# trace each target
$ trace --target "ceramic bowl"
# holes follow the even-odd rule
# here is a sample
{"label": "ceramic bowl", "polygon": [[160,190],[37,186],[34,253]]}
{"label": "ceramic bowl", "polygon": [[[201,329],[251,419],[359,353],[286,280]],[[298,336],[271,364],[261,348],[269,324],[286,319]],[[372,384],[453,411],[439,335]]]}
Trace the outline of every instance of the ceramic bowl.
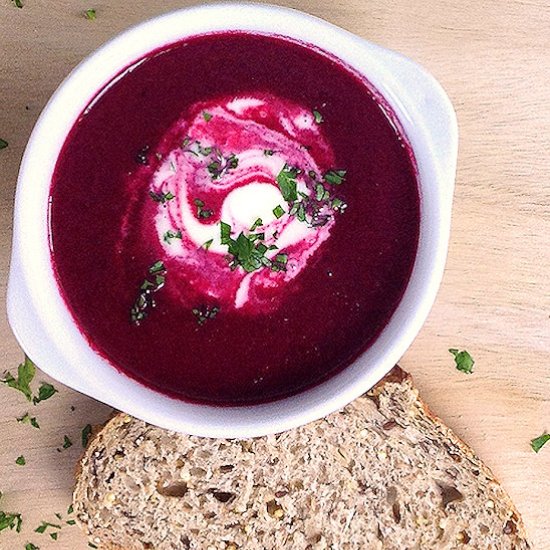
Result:
{"label": "ceramic bowl", "polygon": [[[12,256],[8,290],[8,317],[15,335],[25,352],[45,372],[62,383],[107,404],[158,426],[200,436],[242,438],[276,433],[314,420],[343,407],[373,386],[394,366],[410,345],[422,326],[434,301],[443,273],[449,236],[452,200],[457,154],[457,124],[451,103],[437,81],[417,64],[399,54],[373,44],[327,22],[295,10],[266,5],[230,3],[202,5],[163,15],[128,30],[104,45],[75,68],[54,94],[42,113],[32,133],[22,161],[16,195]],[[49,188],[57,158],[69,131],[92,97],[126,67],[151,51],[190,36],[226,30],[238,30],[286,36],[313,45],[338,58],[366,77],[411,146],[417,164],[421,203],[420,240],[412,274],[402,300],[385,328],[372,346],[351,365],[321,384],[296,395],[266,404],[234,407],[219,407],[187,403],[158,393],[125,376],[94,351],[79,330],[60,295],[51,263],[48,226]]]}

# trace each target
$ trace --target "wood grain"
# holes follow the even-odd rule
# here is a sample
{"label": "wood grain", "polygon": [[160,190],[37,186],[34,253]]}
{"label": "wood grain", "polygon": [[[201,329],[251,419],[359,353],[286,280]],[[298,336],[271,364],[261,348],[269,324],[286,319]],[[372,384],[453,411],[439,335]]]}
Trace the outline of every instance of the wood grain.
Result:
{"label": "wood grain", "polygon": [[[452,233],[447,267],[438,299],[425,326],[401,364],[411,372],[430,406],[480,454],[501,480],[522,512],[535,549],[550,549],[550,447],[536,455],[530,450],[529,440],[550,428],[550,297],[548,272],[550,268],[550,100],[550,4],[545,0],[474,1],[340,0],[295,0],[281,3],[320,16],[357,34],[408,55],[423,64],[442,82],[457,110],[461,136]],[[82,12],[93,4],[63,0],[24,0],[24,9],[17,9],[10,0],[0,0],[0,135],[10,146],[0,152],[0,370],[14,369],[23,356],[8,328],[4,308],[12,224],[12,206],[19,161],[35,119],[58,84],[83,57],[118,32],[146,18],[189,4],[184,1],[135,0],[129,4],[96,0],[97,21],[86,21]],[[4,492],[0,509],[24,513],[23,533],[0,533],[0,550],[23,549],[26,542],[33,542],[42,549],[77,550],[88,548],[76,527],[64,526],[57,542],[32,530],[43,520],[57,522],[56,511],[66,516],[76,461],[80,451],[80,431],[85,424],[101,422],[111,410],[66,388],[49,401],[30,408],[22,395],[4,387],[0,389],[0,490]],[[448,347],[467,348],[476,359],[475,375],[467,376],[454,369]],[[18,424],[15,419],[31,408],[41,423],[41,430]],[[57,453],[66,433],[75,445]],[[28,465],[17,466],[14,459],[23,453]]]}

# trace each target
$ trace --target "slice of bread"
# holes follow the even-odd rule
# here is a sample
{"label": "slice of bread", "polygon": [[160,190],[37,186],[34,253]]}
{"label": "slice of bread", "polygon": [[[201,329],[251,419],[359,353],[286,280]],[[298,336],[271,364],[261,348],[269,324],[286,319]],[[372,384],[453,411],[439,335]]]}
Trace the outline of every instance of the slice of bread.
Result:
{"label": "slice of bread", "polygon": [[290,549],[294,550],[409,549],[529,549],[521,518],[510,499],[487,467],[423,404],[409,376],[397,368],[366,395],[339,412],[300,428],[274,436],[241,441],[205,439],[166,431],[121,413],[112,419],[90,443],[81,464],[74,495],[74,508],[79,524],[97,548],[115,550],[237,550]]}

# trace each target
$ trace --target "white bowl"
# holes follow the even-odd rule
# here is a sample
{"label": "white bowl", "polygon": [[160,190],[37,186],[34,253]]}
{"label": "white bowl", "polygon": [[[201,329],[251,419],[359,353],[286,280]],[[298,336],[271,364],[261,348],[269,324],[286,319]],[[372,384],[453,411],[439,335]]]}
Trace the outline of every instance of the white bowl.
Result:
{"label": "white bowl", "polygon": [[[343,407],[373,386],[393,367],[413,341],[429,313],[442,277],[448,244],[453,190],[457,155],[457,123],[451,103],[437,81],[417,64],[398,54],[370,43],[329,23],[295,10],[265,5],[230,3],[198,6],[167,14],[134,27],[107,43],[79,65],[59,87],[43,111],[32,133],[22,161],[16,196],[12,258],[8,290],[8,318],[20,345],[43,371],[64,384],[119,409],[158,426],[200,436],[240,438],[276,433],[314,420]],[[96,93],[124,68],[150,51],[187,37],[221,30],[239,30],[283,35],[314,45],[334,55],[364,75],[390,107],[412,148],[417,162],[421,212],[419,244],[412,274],[401,302],[375,343],[350,366],[321,384],[296,395],[266,404],[235,407],[218,407],[188,403],[168,397],[144,386],[122,374],[94,351],[79,330],[59,293],[50,258],[48,223],[48,201],[51,179],[58,155],[74,122]]]}

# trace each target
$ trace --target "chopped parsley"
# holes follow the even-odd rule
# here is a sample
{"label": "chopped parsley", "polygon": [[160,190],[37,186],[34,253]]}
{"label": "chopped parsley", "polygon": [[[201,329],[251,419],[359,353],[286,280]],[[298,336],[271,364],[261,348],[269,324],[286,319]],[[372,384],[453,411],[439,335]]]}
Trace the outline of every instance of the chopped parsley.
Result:
{"label": "chopped parsley", "polygon": [[36,418],[37,417],[30,417],[29,413],[27,411],[22,417],[18,418],[17,417],[17,422],[24,424],[29,424],[35,428],[39,429],[40,427]]}
{"label": "chopped parsley", "polygon": [[237,168],[238,164],[238,159],[236,155],[232,153],[227,157],[223,157],[219,149],[215,148],[213,152],[215,159],[208,164],[207,169],[211,176],[213,180],[218,179],[225,175],[229,170]]}
{"label": "chopped parsley", "polygon": [[163,204],[167,203],[166,202],[175,198],[175,195],[171,192],[170,191],[166,192],[159,192],[150,191],[149,196],[156,202]]}
{"label": "chopped parsley", "polygon": [[346,170],[330,170],[324,174],[324,180],[328,183],[332,185],[340,185],[343,183],[346,176]]}
{"label": "chopped parsley", "polygon": [[178,231],[169,230],[164,233],[163,238],[164,242],[168,244],[170,244],[172,239],[182,239],[182,232],[178,230]]}
{"label": "chopped parsley", "polygon": [[197,212],[196,214],[198,219],[205,219],[209,218],[213,215],[213,211],[210,209],[206,209],[204,208],[205,204],[201,199],[195,198],[193,202],[197,207]]}
{"label": "chopped parsley", "polygon": [[276,218],[279,219],[283,216],[285,212],[281,205],[278,205],[273,209],[273,213]]}
{"label": "chopped parsley", "polygon": [[[6,513],[0,510],[0,532],[6,529],[15,530],[19,533],[21,531],[22,519],[21,514],[17,513]],[[0,491],[0,500],[3,494]]]}
{"label": "chopped parsley", "polygon": [[14,4],[17,8],[23,8],[23,4],[22,4],[21,0],[12,0]]}
{"label": "chopped parsley", "polygon": [[15,460],[16,465],[22,466],[26,465],[26,460],[24,456],[22,455]]}
{"label": "chopped parsley", "polygon": [[66,434],[64,437],[63,448],[66,449],[70,448],[73,444],[69,437]]}
{"label": "chopped parsley", "polygon": [[274,150],[270,149],[264,149],[264,155],[267,156],[273,156],[274,152]]}
{"label": "chopped parsley", "polygon": [[471,355],[466,350],[460,351],[454,348],[447,350],[453,355],[455,359],[456,369],[462,372],[469,374],[473,373],[473,367],[475,362]]}
{"label": "chopped parsley", "polygon": [[74,508],[72,504],[70,505],[69,506],[67,510],[67,515],[69,515],[73,513],[74,512]]}
{"label": "chopped parsley", "polygon": [[8,142],[3,139],[0,138],[0,150],[8,147]]}
{"label": "chopped parsley", "polygon": [[33,402],[35,405],[52,397],[52,396],[59,391],[52,385],[48,383],[42,382],[39,388],[38,396],[33,397]]}
{"label": "chopped parsley", "polygon": [[25,550],[40,550],[40,548],[32,543],[27,543],[25,546]]}
{"label": "chopped parsley", "polygon": [[286,271],[286,267],[288,259],[288,255],[285,253],[280,253],[275,256],[272,262],[271,266],[271,270],[274,271]]}
{"label": "chopped parsley", "polygon": [[[82,448],[86,448],[87,445],[90,437],[92,433],[92,426],[88,423],[82,430],[81,434],[81,438]],[[70,512],[68,511],[69,514],[72,513],[72,508],[70,508]]]}
{"label": "chopped parsley", "polygon": [[84,13],[84,17],[89,20],[95,20],[96,18],[96,10],[92,8],[91,9],[87,9]]}
{"label": "chopped parsley", "polygon": [[58,536],[58,532],[53,532],[48,535],[54,540],[57,540]]}
{"label": "chopped parsley", "polygon": [[203,243],[202,247],[204,250],[208,250],[212,244],[213,243],[213,239],[209,239],[209,240],[204,243]]}
{"label": "chopped parsley", "polygon": [[346,203],[342,200],[336,197],[331,201],[331,205],[332,209],[339,212],[343,212],[347,207],[347,203]]}
{"label": "chopped parsley", "polygon": [[68,525],[72,526],[76,524],[76,521],[72,519],[71,520],[67,520],[66,523]]}
{"label": "chopped parsley", "polygon": [[292,202],[297,200],[297,183],[296,178],[300,172],[299,169],[292,167],[287,164],[285,164],[277,176],[277,183],[285,201]]}
{"label": "chopped parsley", "polygon": [[209,319],[214,319],[219,312],[220,308],[216,306],[211,307],[207,306],[202,306],[192,309],[192,314],[196,317],[197,323],[201,326],[205,324]]}
{"label": "chopped parsley", "polygon": [[204,111],[203,110],[202,114],[205,121],[208,122],[212,119],[212,114],[208,112]]}
{"label": "chopped parsley", "polygon": [[313,110],[313,113],[314,119],[317,124],[320,124],[325,121],[321,113],[317,110]]}
{"label": "chopped parsley", "polygon": [[45,533],[48,528],[57,529],[61,529],[62,527],[61,525],[49,523],[49,522],[42,521],[40,526],[35,529],[35,532],[43,534],[44,533]]}
{"label": "chopped parsley", "polygon": [[32,401],[32,391],[30,387],[30,384],[34,377],[36,372],[36,368],[33,362],[26,356],[24,362],[18,366],[18,373],[16,378],[10,373],[6,371],[4,379],[1,382],[12,388],[17,390],[24,394],[28,401]]}
{"label": "chopped parsley", "polygon": [[531,447],[535,453],[538,453],[547,442],[550,441],[550,434],[545,432],[540,436],[531,440]]}
{"label": "chopped parsley", "polygon": [[164,286],[167,272],[162,261],[159,260],[149,267],[149,276],[143,280],[138,297],[131,308],[130,317],[133,324],[139,325],[141,321],[145,319],[149,313],[149,309],[156,307],[156,303],[154,299],[154,294],[160,290]]}
{"label": "chopped parsley", "polygon": [[251,227],[250,226],[250,231],[254,231],[259,227],[263,225],[263,222],[261,218],[257,218]]}

